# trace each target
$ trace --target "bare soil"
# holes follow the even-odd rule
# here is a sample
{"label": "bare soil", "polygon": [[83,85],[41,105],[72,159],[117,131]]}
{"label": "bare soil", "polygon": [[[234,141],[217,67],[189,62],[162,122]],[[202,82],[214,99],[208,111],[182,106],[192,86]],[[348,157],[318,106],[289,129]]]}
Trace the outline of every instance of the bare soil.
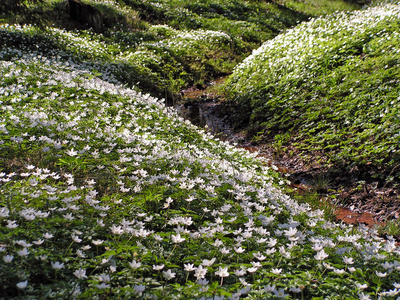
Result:
{"label": "bare soil", "polygon": [[322,197],[329,199],[336,207],[336,219],[351,224],[362,223],[369,226],[382,225],[389,220],[398,220],[400,216],[400,190],[384,182],[374,179],[366,174],[362,174],[356,170],[349,172],[333,168],[328,169],[317,160],[317,156],[303,159],[298,155],[299,151],[293,147],[284,153],[277,153],[271,142],[265,141],[256,143],[242,133],[233,131],[229,123],[229,117],[224,112],[220,96],[214,93],[214,85],[224,81],[220,79],[203,88],[193,87],[181,91],[182,101],[186,107],[201,107],[203,112],[207,112],[205,117],[211,116],[220,120],[216,128],[208,128],[211,132],[225,140],[229,140],[241,147],[253,152],[257,151],[259,156],[265,157],[274,165],[291,181],[291,187],[300,192],[315,191]]}
{"label": "bare soil", "polygon": [[348,223],[364,223],[371,226],[377,224],[382,224],[389,220],[399,219],[400,207],[400,203],[399,190],[390,185],[372,178],[364,174],[363,178],[359,178],[357,172],[351,173],[346,173],[346,171],[332,168],[328,170],[324,166],[320,166],[317,162],[313,163],[309,157],[306,162],[298,156],[289,156],[285,154],[277,155],[275,150],[271,148],[267,143],[255,146],[260,150],[260,155],[268,157],[274,165],[276,165],[283,174],[288,174],[288,179],[296,186],[300,189],[310,189],[316,191],[323,197],[327,197],[338,207],[337,214],[337,218]]}

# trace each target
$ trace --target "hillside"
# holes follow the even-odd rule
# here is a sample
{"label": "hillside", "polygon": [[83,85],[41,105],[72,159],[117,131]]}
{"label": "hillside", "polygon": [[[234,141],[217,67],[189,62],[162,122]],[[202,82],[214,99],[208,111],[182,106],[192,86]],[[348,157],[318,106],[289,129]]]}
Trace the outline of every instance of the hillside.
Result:
{"label": "hillside", "polygon": [[399,133],[400,125],[398,116],[400,87],[399,82],[399,5],[392,1],[392,4],[380,5],[352,13],[338,13],[304,23],[265,43],[243,62],[237,66],[227,82],[232,119],[238,127],[245,127],[251,135],[256,134],[259,141],[266,140],[271,142],[277,154],[286,157],[300,156],[308,166],[320,168],[330,178],[341,177],[354,178],[359,181],[397,188],[399,181]]}
{"label": "hillside", "polygon": [[[122,1],[96,1],[88,2],[102,14],[104,27],[100,35],[88,30],[90,25],[72,19],[68,16],[65,1],[44,1],[45,5],[30,6],[23,14],[3,14],[0,18],[0,24],[30,24],[34,21],[42,26],[48,26],[46,31],[36,28],[18,29],[12,42],[15,46],[20,43],[19,39],[29,39],[31,43],[22,43],[36,50],[38,46],[42,51],[55,50],[71,56],[73,60],[90,64],[101,73],[110,73],[123,83],[160,98],[165,98],[171,103],[178,100],[179,92],[183,87],[192,86],[204,87],[206,83],[220,76],[230,74],[234,66],[242,60],[263,42],[275,36],[284,30],[315,15],[331,13],[338,9],[347,10],[359,8],[359,5],[340,0],[323,2],[322,6],[307,0],[310,4],[293,10],[287,6],[298,1],[285,1],[285,6],[275,2],[253,1],[247,2],[239,1],[191,1],[187,0],[153,1],[128,0]],[[9,40],[2,40],[1,43],[9,43]]]}
{"label": "hillside", "polygon": [[[179,60],[194,49],[216,49],[222,53],[226,43],[234,38],[226,33],[201,29],[191,30],[162,25],[149,25],[145,32],[158,43],[152,49],[147,41],[135,42],[137,37],[146,35],[139,31],[116,32],[108,36],[85,29],[73,30],[4,24],[0,28],[0,96],[0,258],[0,296],[9,299],[302,299],[391,299],[399,294],[400,248],[393,237],[381,238],[376,229],[336,223],[326,217],[323,211],[294,200],[282,191],[287,182],[266,160],[228,143],[217,140],[210,134],[178,116],[174,109],[165,105],[165,101],[143,92],[144,86],[136,83],[141,73],[151,87],[151,68],[165,70],[163,60],[156,60],[160,43],[178,53]],[[157,91],[158,73],[154,72],[154,83]]]}

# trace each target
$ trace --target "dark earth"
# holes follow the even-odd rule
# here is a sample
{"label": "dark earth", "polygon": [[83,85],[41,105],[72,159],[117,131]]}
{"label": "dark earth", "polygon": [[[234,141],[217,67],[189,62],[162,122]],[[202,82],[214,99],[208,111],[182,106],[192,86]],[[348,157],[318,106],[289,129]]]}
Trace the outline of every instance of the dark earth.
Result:
{"label": "dark earth", "polygon": [[277,153],[268,141],[256,142],[242,133],[234,132],[229,123],[229,117],[223,113],[223,98],[215,91],[215,87],[222,83],[225,78],[221,78],[203,87],[195,86],[181,91],[181,102],[176,107],[181,116],[189,120],[196,125],[203,127],[207,126],[207,130],[221,139],[230,141],[238,146],[253,152],[257,151],[259,156],[265,157],[271,164],[275,165],[282,174],[288,178],[295,193],[302,193],[313,192],[318,194],[321,199],[327,199],[335,207],[334,212],[336,219],[351,224],[361,223],[371,226],[384,226],[389,221],[397,222],[400,216],[400,207],[399,190],[387,183],[376,179],[355,169],[350,173],[335,169],[329,170],[325,167],[321,166],[311,157],[306,161],[297,155],[298,151],[292,146],[292,156],[285,153]]}

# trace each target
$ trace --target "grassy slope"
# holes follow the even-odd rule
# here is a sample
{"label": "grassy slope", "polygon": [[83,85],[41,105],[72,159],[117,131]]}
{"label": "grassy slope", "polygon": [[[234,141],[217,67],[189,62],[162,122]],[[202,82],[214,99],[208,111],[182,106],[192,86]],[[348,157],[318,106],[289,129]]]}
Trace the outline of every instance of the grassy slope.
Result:
{"label": "grassy slope", "polygon": [[337,11],[348,10],[356,8],[361,6],[370,4],[373,1],[365,0],[358,0],[338,1],[322,0],[318,1],[308,0],[297,1],[287,0],[278,0],[274,2],[281,4],[292,10],[300,11],[306,14],[314,17],[327,14],[331,14]]}
{"label": "grassy slope", "polygon": [[375,172],[387,179],[399,178],[398,170],[391,172],[400,163],[399,150],[399,129],[400,125],[398,117],[399,105],[399,50],[400,44],[399,33],[398,5],[380,6],[351,14],[337,14],[305,23],[266,43],[235,69],[227,84],[227,89],[232,92],[231,99],[233,106],[240,112],[232,118],[249,126],[262,137],[275,139],[276,146],[283,149],[293,143],[305,155],[318,156],[324,163],[351,168],[357,167],[361,175],[366,171]]}

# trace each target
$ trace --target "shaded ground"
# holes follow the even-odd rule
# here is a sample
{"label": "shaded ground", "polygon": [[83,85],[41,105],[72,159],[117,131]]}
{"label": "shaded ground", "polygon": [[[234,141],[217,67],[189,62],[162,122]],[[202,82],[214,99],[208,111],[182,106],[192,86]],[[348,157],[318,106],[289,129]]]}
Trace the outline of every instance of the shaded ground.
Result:
{"label": "shaded ground", "polygon": [[[340,207],[349,209],[348,213],[353,212],[353,219],[359,217],[361,223],[372,224],[371,215],[376,222],[382,222],[392,219],[398,219],[400,208],[399,191],[391,186],[381,181],[369,177],[360,178],[355,174],[344,173],[344,171],[332,168],[328,170],[319,166],[318,163],[310,163],[304,162],[301,158],[294,156],[290,157],[287,155],[276,155],[276,151],[267,144],[262,145],[258,145],[262,155],[266,156],[285,173],[289,174],[288,179],[296,185],[303,184],[316,191],[322,196],[327,196],[332,202]],[[344,216],[344,211],[341,210],[340,216]],[[356,214],[364,214],[360,216]]]}
{"label": "shaded ground", "polygon": [[207,126],[209,131],[222,139],[237,143],[238,147],[243,147],[250,151],[258,151],[259,155],[265,157],[283,173],[292,182],[291,187],[299,193],[316,192],[323,198],[327,199],[337,207],[335,212],[336,218],[350,224],[363,223],[372,226],[377,224],[382,225],[389,220],[398,220],[400,216],[400,202],[399,195],[400,191],[389,184],[373,178],[367,174],[362,174],[357,169],[351,174],[334,168],[328,169],[321,167],[317,161],[309,157],[306,161],[297,155],[298,151],[293,147],[290,152],[292,154],[282,153],[270,142],[257,143],[240,133],[234,132],[229,125],[229,116],[225,113],[220,97],[214,93],[214,83],[219,84],[223,79],[209,84],[204,90],[193,86],[181,92],[183,103],[177,107],[182,116],[190,120],[195,124],[203,127]]}

